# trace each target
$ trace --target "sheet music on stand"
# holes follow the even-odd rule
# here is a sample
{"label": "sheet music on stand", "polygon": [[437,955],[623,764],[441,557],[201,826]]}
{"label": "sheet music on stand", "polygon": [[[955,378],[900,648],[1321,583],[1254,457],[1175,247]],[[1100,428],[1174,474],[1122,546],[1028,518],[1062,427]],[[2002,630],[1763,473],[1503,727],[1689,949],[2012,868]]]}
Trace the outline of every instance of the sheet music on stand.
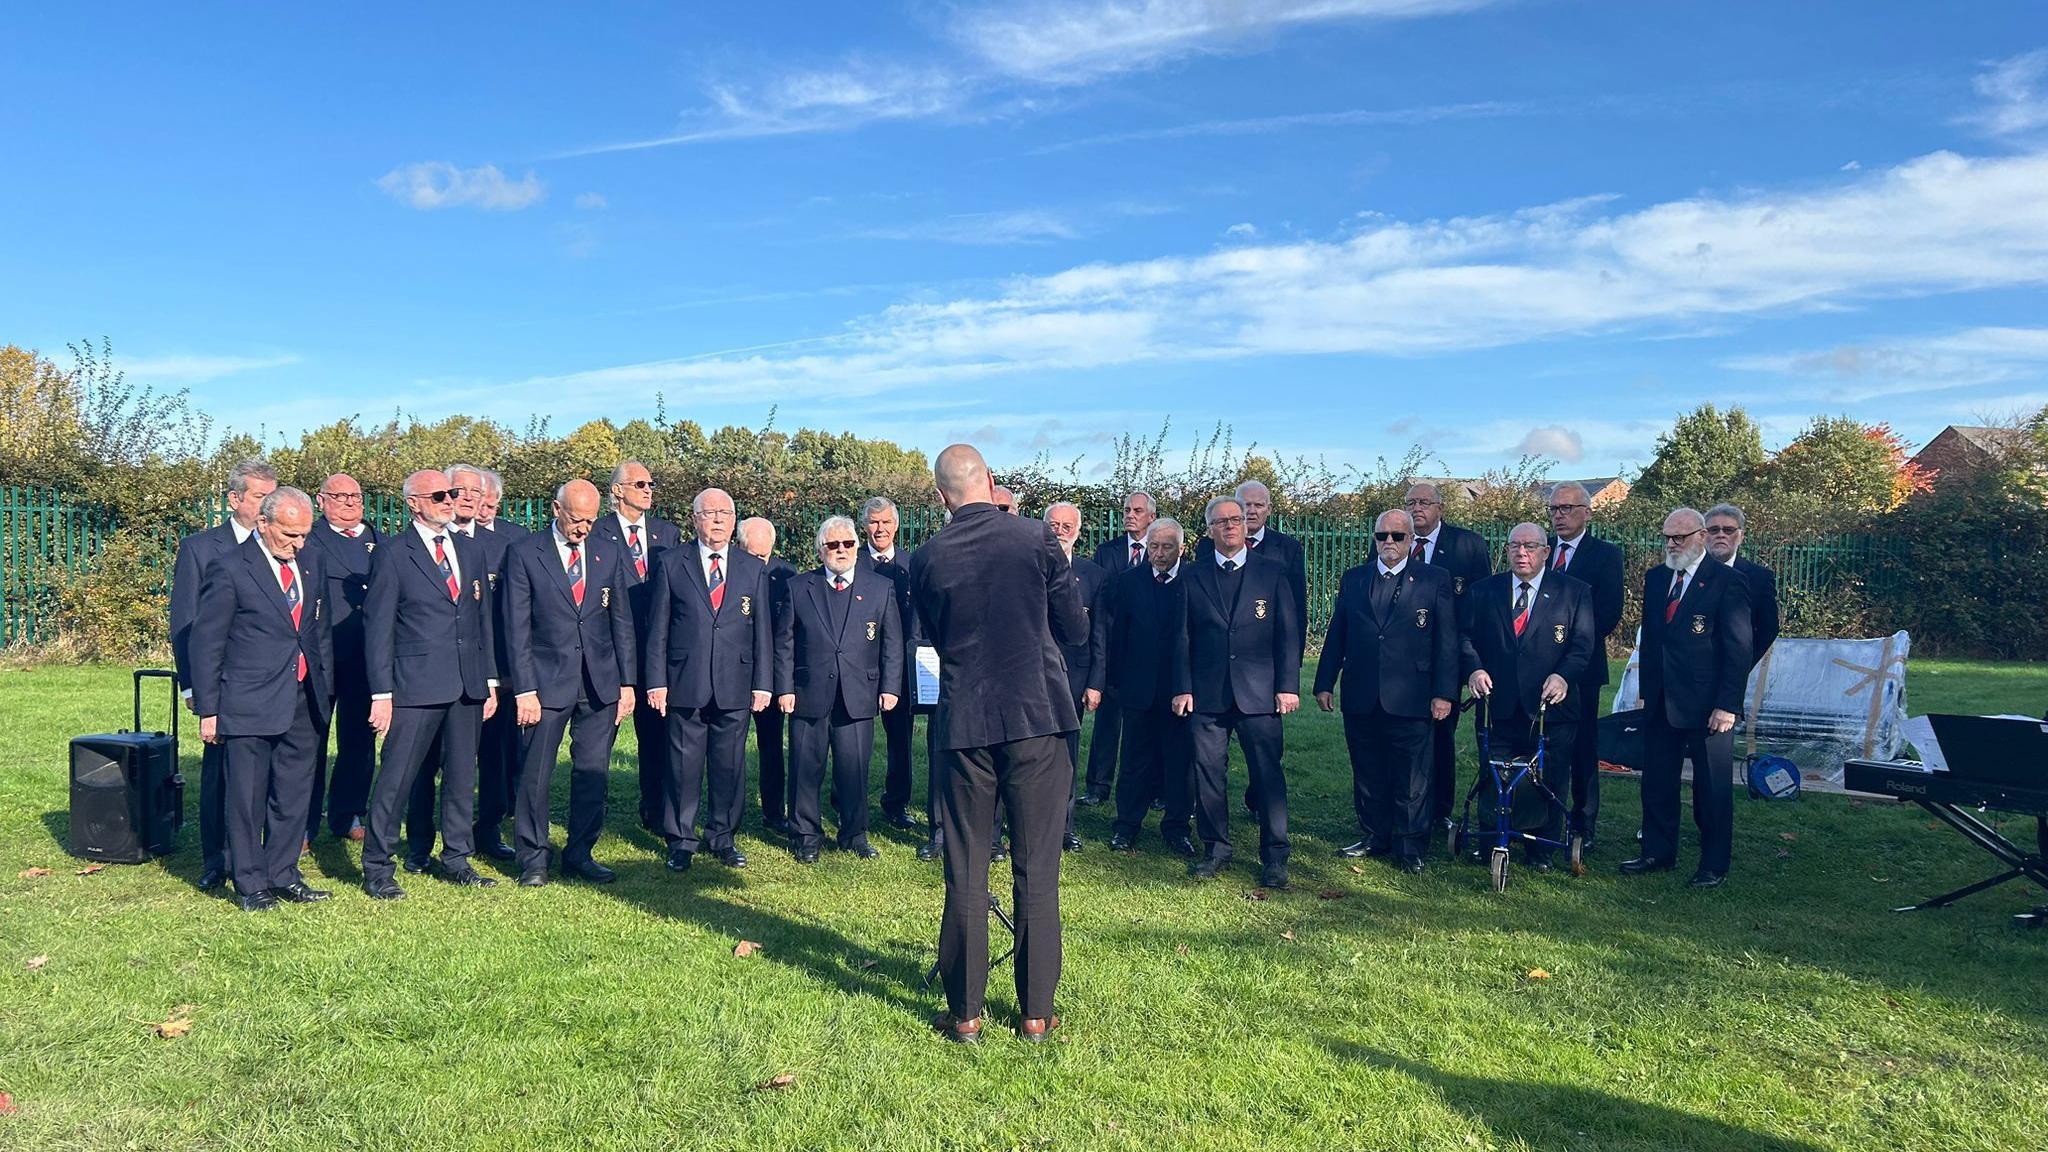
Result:
{"label": "sheet music on stand", "polygon": [[941,668],[940,660],[935,648],[928,645],[920,645],[915,648],[914,663],[916,693],[914,703],[919,706],[935,706],[938,700]]}

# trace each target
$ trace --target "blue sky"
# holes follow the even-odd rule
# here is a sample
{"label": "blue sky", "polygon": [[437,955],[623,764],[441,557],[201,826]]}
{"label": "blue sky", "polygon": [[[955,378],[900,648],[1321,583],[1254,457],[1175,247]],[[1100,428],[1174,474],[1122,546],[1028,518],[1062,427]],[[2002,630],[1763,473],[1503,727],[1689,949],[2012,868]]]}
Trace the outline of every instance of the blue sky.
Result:
{"label": "blue sky", "polygon": [[841,428],[933,450],[964,436],[1007,464],[1047,451],[1099,467],[1115,434],[1231,423],[1239,441],[1360,466],[1417,442],[1462,474],[1539,450],[1580,476],[1640,466],[1672,416],[1704,400],[1747,405],[1777,445],[1818,412],[1889,421],[1917,444],[1943,427],[2048,403],[2048,13],[2040,3],[1573,3],[1560,0],[1017,0],[1002,2],[857,4],[15,6],[0,22],[0,131],[10,163],[0,196],[0,338],[63,357],[65,342],[107,335],[132,379],[184,388],[227,425],[292,432],[350,414],[482,415],[511,424],[652,416],[657,391],[674,419]]}

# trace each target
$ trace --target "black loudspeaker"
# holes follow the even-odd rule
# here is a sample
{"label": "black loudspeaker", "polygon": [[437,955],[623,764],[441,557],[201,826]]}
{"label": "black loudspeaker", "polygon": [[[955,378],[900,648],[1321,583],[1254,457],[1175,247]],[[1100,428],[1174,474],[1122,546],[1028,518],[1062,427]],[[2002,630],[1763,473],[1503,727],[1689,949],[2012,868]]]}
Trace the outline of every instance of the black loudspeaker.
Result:
{"label": "black loudspeaker", "polygon": [[[100,862],[139,863],[174,849],[183,821],[184,781],[179,771],[175,675],[167,670],[144,669],[134,672],[135,698],[134,731],[74,737],[70,745],[70,820],[69,851],[75,856]],[[170,733],[141,731],[141,683],[145,677],[170,678],[173,690]]]}

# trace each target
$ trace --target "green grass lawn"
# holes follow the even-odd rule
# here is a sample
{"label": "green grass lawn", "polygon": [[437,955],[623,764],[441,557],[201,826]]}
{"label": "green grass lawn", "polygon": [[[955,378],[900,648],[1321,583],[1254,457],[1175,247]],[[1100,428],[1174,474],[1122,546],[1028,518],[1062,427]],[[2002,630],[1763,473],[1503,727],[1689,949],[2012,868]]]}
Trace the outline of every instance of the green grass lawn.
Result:
{"label": "green grass lawn", "polygon": [[[905,835],[876,835],[885,859],[798,865],[748,817],[744,874],[707,863],[678,878],[664,871],[658,844],[637,829],[629,726],[615,767],[612,818],[597,857],[622,872],[616,886],[466,891],[403,875],[412,899],[380,906],[360,894],[357,850],[325,842],[308,870],[336,899],[255,917],[196,891],[196,813],[177,855],[82,877],[64,852],[67,738],[126,724],[129,679],[124,668],[0,671],[0,1084],[17,1111],[0,1117],[0,1148],[514,1148],[1659,1149],[2041,1148],[2048,1109],[2048,934],[2015,929],[2009,917],[2045,896],[2013,885],[1942,911],[1896,917],[1888,908],[1984,875],[1994,863],[1915,808],[1822,795],[1779,806],[1738,799],[1735,871],[1721,891],[1690,892],[1691,828],[1679,872],[1631,881],[1615,874],[1637,811],[1634,785],[1610,783],[1606,842],[1589,877],[1526,875],[1495,897],[1481,869],[1442,860],[1419,878],[1332,857],[1354,834],[1339,722],[1305,713],[1287,727],[1296,886],[1255,901],[1248,867],[1200,887],[1153,841],[1135,856],[1111,856],[1102,809],[1084,817],[1089,850],[1066,861],[1064,1031],[1042,1050],[1015,1041],[1008,969],[991,980],[992,1034],[978,1050],[949,1047],[926,1028],[940,998],[918,988],[935,940],[942,881]],[[1921,662],[1909,674],[1914,710],[2041,711],[2048,672],[2032,666]],[[193,1027],[176,1039],[151,1031],[182,1005]],[[732,954],[742,938],[765,945],[752,959]]]}

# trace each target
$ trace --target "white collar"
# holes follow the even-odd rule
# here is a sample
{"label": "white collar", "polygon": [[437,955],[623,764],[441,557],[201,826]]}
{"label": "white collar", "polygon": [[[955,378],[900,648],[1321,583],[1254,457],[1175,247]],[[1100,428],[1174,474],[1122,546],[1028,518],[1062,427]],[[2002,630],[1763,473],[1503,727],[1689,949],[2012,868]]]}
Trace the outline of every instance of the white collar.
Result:
{"label": "white collar", "polygon": [[1218,549],[1213,551],[1214,560],[1219,569],[1227,562],[1238,568],[1243,567],[1249,548],[1241,548],[1237,554],[1230,556],[1226,556]]}
{"label": "white collar", "polygon": [[[1166,579],[1168,584],[1178,577],[1178,571],[1181,566],[1181,561],[1177,560],[1173,566],[1166,571]],[[1147,567],[1153,574],[1155,581],[1158,579],[1159,571],[1148,563]]]}
{"label": "white collar", "polygon": [[1264,526],[1256,532],[1248,534],[1247,541],[1247,549],[1263,543],[1267,530]]}
{"label": "white collar", "polygon": [[1374,562],[1377,569],[1382,575],[1397,575],[1404,571],[1410,557],[1404,557],[1401,564],[1390,569],[1384,565],[1383,561],[1376,558]]}
{"label": "white collar", "polygon": [[615,508],[614,514],[622,529],[630,529],[636,527],[646,528],[645,522],[647,518],[644,516],[638,519],[628,519],[624,510]]}
{"label": "white collar", "polygon": [[1582,541],[1586,538],[1588,530],[1582,528],[1578,535],[1569,539],[1558,537],[1558,545],[1564,547],[1577,548]]}
{"label": "white collar", "polygon": [[714,549],[700,539],[697,543],[701,561],[708,561],[714,553],[722,557],[724,562],[730,562],[733,550],[730,542],[724,547]]}
{"label": "white collar", "polygon": [[874,550],[870,545],[868,549],[869,554],[874,561],[882,563],[890,563],[894,561],[896,549],[893,545],[886,552]]}
{"label": "white collar", "polygon": [[239,545],[246,542],[254,533],[254,528],[244,528],[239,521],[231,517],[228,522],[234,535],[235,542]]}
{"label": "white collar", "polygon": [[1519,584],[1526,582],[1530,587],[1532,597],[1539,591],[1546,569],[1540,566],[1533,576],[1526,579],[1515,575],[1510,569],[1508,573],[1510,577],[1511,593],[1518,591]]}
{"label": "white collar", "polygon": [[353,539],[358,538],[365,527],[364,522],[359,521],[351,528],[340,527],[329,521],[329,527],[333,532],[346,538]]}

